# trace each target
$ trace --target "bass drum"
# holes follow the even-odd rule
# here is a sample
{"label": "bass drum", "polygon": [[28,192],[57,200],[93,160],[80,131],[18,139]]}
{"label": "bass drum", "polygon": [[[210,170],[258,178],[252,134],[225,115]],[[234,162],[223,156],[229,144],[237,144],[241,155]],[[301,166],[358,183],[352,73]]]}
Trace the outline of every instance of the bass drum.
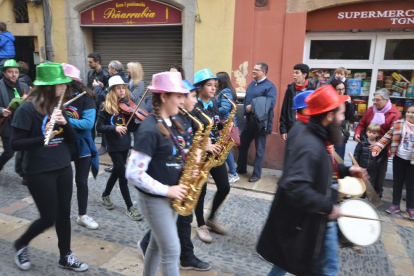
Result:
{"label": "bass drum", "polygon": [[[356,245],[365,247],[373,244],[378,241],[381,235],[382,228],[381,227],[381,222],[372,220],[360,219],[345,217],[338,218],[339,238],[342,245]],[[362,199],[355,198],[344,201],[340,205],[341,213],[343,214],[352,215],[370,218],[379,219],[380,218],[374,207],[368,202]]]}

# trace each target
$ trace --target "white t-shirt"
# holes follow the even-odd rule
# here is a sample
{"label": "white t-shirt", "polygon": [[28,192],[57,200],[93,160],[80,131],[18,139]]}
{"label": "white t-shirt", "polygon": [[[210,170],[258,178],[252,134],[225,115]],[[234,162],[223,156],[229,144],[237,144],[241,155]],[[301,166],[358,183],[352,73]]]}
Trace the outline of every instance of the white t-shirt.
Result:
{"label": "white t-shirt", "polygon": [[411,160],[412,158],[412,154],[414,139],[414,134],[412,133],[405,133],[405,135],[400,141],[400,143],[397,150],[397,156],[405,160]]}

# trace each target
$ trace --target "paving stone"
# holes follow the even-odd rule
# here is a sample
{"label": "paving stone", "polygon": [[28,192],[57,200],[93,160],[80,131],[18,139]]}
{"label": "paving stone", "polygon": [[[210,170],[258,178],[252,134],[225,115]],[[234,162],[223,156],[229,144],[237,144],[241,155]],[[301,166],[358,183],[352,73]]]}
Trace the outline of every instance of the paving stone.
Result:
{"label": "paving stone", "polygon": [[0,213],[0,237],[5,235],[18,229],[30,223],[30,221],[28,220],[18,218],[4,214]]}
{"label": "paving stone", "polygon": [[[115,206],[115,210],[106,210],[101,203],[100,198],[109,176],[102,165],[97,180],[89,177],[89,197],[87,213],[100,224],[99,230],[89,230],[76,224],[78,210],[75,183],[71,211],[72,242],[75,253],[91,262],[91,270],[81,275],[137,275],[142,267],[142,262],[135,243],[143,237],[149,228],[145,220],[138,222],[130,220],[125,214],[126,208],[120,192],[118,184],[116,184],[110,196]],[[260,275],[267,275],[272,266],[258,256],[255,249],[257,241],[268,215],[268,211],[274,195],[269,193],[260,193],[234,188],[217,214],[217,219],[230,230],[228,236],[222,236],[212,233],[214,240],[212,244],[202,243],[195,235],[195,219],[193,222],[192,237],[197,257],[212,264],[212,271],[207,273],[191,272],[183,272],[182,275],[239,275],[243,276]],[[383,235],[379,242],[363,249],[363,254],[359,255],[350,249],[339,249],[341,266],[340,276],[350,275],[384,275],[391,276],[409,270],[414,260],[414,228],[408,226],[401,216],[389,216],[380,211],[380,216],[387,221],[383,224]],[[25,230],[29,222],[37,218],[39,214],[26,187],[21,185],[21,180],[14,172],[13,160],[3,168],[0,177],[0,208],[14,206],[22,207],[13,209],[9,215],[0,214],[0,252],[5,253],[0,255],[0,275],[19,275],[23,274],[13,265],[13,254],[10,243]],[[74,275],[73,273],[59,269],[55,265],[58,259],[56,234],[53,227],[32,241],[30,248],[33,265],[29,275]],[[214,184],[209,184],[205,202],[205,216],[209,214],[209,210],[216,188]],[[129,185],[132,200],[136,205],[137,191]],[[16,202],[28,204],[27,206],[15,205]],[[101,264],[100,268],[95,264]]]}
{"label": "paving stone", "polygon": [[29,246],[29,255],[32,266],[29,271],[23,272],[14,264],[14,253],[11,242],[0,239],[0,275],[5,276],[19,276],[23,275],[38,276],[64,276],[68,275],[97,276],[121,276],[124,274],[113,272],[103,268],[88,264],[89,266],[88,271],[78,274],[72,271],[62,269],[58,267],[59,254],[43,251]]}

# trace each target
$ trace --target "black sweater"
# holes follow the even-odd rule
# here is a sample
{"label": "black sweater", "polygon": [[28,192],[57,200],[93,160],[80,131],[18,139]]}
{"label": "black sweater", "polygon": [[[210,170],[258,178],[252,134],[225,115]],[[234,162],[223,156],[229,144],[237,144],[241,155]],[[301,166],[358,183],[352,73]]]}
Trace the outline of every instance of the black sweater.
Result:
{"label": "black sweater", "polygon": [[116,131],[116,126],[125,126],[129,119],[129,115],[119,113],[112,115],[101,109],[98,113],[97,128],[96,126],[97,131],[105,135],[107,147],[107,152],[120,152],[128,150],[131,148],[131,139],[130,132],[134,132],[138,129],[138,125],[136,124],[134,119],[132,119],[128,127],[128,131],[122,136]]}

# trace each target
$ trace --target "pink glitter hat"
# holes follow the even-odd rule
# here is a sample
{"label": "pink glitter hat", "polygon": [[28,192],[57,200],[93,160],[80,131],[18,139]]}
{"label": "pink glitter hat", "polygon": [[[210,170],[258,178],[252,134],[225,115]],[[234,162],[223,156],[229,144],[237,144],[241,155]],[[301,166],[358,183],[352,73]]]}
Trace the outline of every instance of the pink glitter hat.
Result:
{"label": "pink glitter hat", "polygon": [[63,63],[62,62],[62,66],[64,71],[65,76],[69,77],[76,81],[81,82],[82,82],[82,79],[80,77],[80,70],[74,66],[69,64]]}
{"label": "pink glitter hat", "polygon": [[151,92],[156,93],[165,93],[169,92],[176,93],[181,93],[185,94],[190,93],[187,89],[185,89],[182,83],[182,80],[181,73],[177,72],[161,72],[163,73],[154,74],[152,77],[152,82],[150,86],[148,86],[148,88]]}

